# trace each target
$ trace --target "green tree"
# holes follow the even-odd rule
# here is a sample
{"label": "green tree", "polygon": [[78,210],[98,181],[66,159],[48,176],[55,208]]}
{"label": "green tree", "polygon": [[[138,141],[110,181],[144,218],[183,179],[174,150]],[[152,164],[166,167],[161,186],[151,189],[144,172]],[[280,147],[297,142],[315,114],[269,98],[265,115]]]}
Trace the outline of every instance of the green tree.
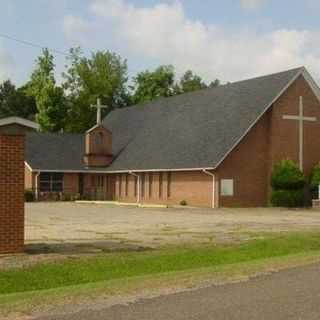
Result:
{"label": "green tree", "polygon": [[157,98],[162,97],[168,97],[173,95],[176,93],[175,82],[175,74],[173,66],[162,66],[158,67],[155,71],[148,71],[140,72],[133,80],[134,84],[132,88],[134,92],[132,99],[135,104],[151,101]]}
{"label": "green tree", "polygon": [[221,81],[219,79],[215,79],[217,80],[212,81],[209,85],[210,88],[214,88],[220,86],[221,85]]}
{"label": "green tree", "polygon": [[179,84],[178,85],[178,93],[185,93],[189,92],[203,89],[208,87],[204,81],[203,81],[201,77],[195,74],[190,70],[187,70],[180,80]]}
{"label": "green tree", "polygon": [[54,59],[48,49],[44,49],[42,55],[36,60],[36,67],[31,76],[31,80],[28,85],[28,93],[35,98],[37,109],[36,119],[42,131],[57,132],[64,128],[66,115],[66,103],[63,90],[61,87],[57,86],[54,76]]}
{"label": "green tree", "polygon": [[100,51],[91,54],[90,58],[84,57],[80,48],[71,48],[66,72],[63,73],[64,81],[63,87],[68,93],[69,104],[68,123],[65,129],[70,132],[82,132],[88,129],[94,125],[96,120],[96,110],[90,107],[95,103],[98,97],[104,105],[108,105],[109,109],[104,111],[104,115],[108,112],[115,108],[122,107],[128,105],[129,96],[126,84],[128,80],[127,71],[127,62],[117,55],[108,51]]}
{"label": "green tree", "polygon": [[17,88],[10,80],[5,80],[0,86],[0,118],[12,116],[16,116],[28,119],[33,120],[37,111],[36,104],[34,98],[27,95],[26,92],[26,87]]}

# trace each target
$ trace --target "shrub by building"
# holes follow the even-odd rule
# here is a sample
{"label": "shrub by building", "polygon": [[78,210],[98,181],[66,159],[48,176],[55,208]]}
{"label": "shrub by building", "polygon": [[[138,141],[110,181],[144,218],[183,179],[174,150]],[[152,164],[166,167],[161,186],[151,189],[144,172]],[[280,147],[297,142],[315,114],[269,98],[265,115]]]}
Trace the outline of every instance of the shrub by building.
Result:
{"label": "shrub by building", "polygon": [[274,166],[271,179],[272,192],[271,199],[271,204],[276,207],[302,207],[305,205],[304,190],[305,184],[306,184],[304,175],[298,167],[293,161],[289,160],[282,160]]}

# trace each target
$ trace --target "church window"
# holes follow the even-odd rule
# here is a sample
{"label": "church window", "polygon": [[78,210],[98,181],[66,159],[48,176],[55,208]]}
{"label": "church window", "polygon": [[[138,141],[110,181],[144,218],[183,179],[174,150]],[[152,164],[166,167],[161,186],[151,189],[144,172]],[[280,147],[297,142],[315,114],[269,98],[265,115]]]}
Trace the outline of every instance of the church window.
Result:
{"label": "church window", "polygon": [[171,196],[171,182],[172,178],[171,176],[171,172],[168,172],[167,181],[167,195],[169,199]]}
{"label": "church window", "polygon": [[221,182],[221,195],[224,196],[233,196],[234,194],[234,180],[232,179],[222,179]]}
{"label": "church window", "polygon": [[119,195],[121,198],[122,192],[122,176],[120,173],[118,177],[119,177]]}
{"label": "church window", "polygon": [[145,173],[142,173],[141,180],[141,197],[144,198],[145,194]]}
{"label": "church window", "polygon": [[159,198],[162,198],[163,180],[163,174],[161,171],[159,174]]}
{"label": "church window", "polygon": [[135,176],[134,179],[134,195],[136,198],[137,194],[138,182],[138,177]]}
{"label": "church window", "polygon": [[63,190],[63,173],[49,173],[41,172],[39,177],[40,183],[40,192],[62,192]]}
{"label": "church window", "polygon": [[104,137],[103,133],[102,132],[98,132],[95,137],[96,146],[99,147],[102,145],[103,145]]}
{"label": "church window", "polygon": [[92,175],[91,178],[91,186],[94,188],[103,188],[104,186],[104,176],[102,175]]}
{"label": "church window", "polygon": [[153,181],[153,173],[150,172],[149,175],[149,198],[153,197],[152,196]]}
{"label": "church window", "polygon": [[125,177],[125,192],[126,198],[128,195],[128,186],[129,182],[128,178],[128,174],[126,174]]}

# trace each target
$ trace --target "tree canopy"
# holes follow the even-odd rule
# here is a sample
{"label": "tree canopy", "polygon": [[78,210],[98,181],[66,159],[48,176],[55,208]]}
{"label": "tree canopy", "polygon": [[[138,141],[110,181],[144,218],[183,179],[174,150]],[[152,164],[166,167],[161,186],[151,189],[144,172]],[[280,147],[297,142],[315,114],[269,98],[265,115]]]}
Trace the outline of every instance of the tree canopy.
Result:
{"label": "tree canopy", "polygon": [[180,80],[178,87],[179,93],[185,93],[197,90],[200,90],[208,87],[206,83],[203,81],[201,77],[195,74],[190,70],[187,70]]}
{"label": "tree canopy", "polygon": [[3,82],[0,86],[0,117],[17,116],[37,121],[42,131],[57,132],[63,130],[69,132],[84,132],[94,125],[96,120],[96,110],[90,106],[96,103],[98,97],[101,102],[110,108],[103,111],[103,116],[114,109],[150,101],[162,97],[168,97],[210,87],[220,86],[220,81],[217,79],[208,84],[198,75],[189,69],[178,78],[174,67],[170,65],[162,65],[151,71],[147,70],[138,73],[129,80],[127,61],[111,51],[100,51],[92,52],[90,56],[85,56],[80,48],[72,48],[67,58],[67,62],[62,77],[62,84],[57,84],[55,77],[55,67],[54,58],[48,49],[44,49],[42,53],[36,60],[35,67],[28,82],[24,85],[18,88],[9,80]]}
{"label": "tree canopy", "polygon": [[35,68],[31,76],[31,79],[28,85],[28,93],[35,98],[37,108],[36,119],[39,124],[42,131],[48,131],[57,132],[64,128],[66,117],[66,103],[63,89],[57,85],[54,76],[54,69],[55,67],[53,59],[53,54],[52,56],[46,48],[42,55],[37,59]]}
{"label": "tree canopy", "polygon": [[66,126],[66,131],[77,132],[82,132],[88,129],[95,124],[95,112],[97,111],[89,106],[96,103],[97,98],[100,98],[103,104],[109,106],[108,112],[117,107],[122,107],[128,105],[129,97],[126,84],[128,80],[127,71],[127,62],[117,55],[108,51],[99,51],[93,54],[88,58],[83,56],[80,48],[70,49],[70,55],[66,72],[63,75],[64,81],[63,86],[68,94],[68,98],[70,102],[69,111],[69,120]]}
{"label": "tree canopy", "polygon": [[152,71],[144,71],[139,73],[133,80],[134,85],[132,88],[134,92],[132,98],[133,103],[136,104],[151,101],[157,98],[162,97],[167,97],[171,96],[175,94],[175,75],[173,66],[169,65],[167,66],[159,66],[156,70]]}
{"label": "tree canopy", "polygon": [[28,119],[33,120],[37,111],[36,104],[34,98],[26,94],[26,86],[17,89],[15,85],[9,80],[5,80],[0,86],[0,118],[13,116],[17,116]]}

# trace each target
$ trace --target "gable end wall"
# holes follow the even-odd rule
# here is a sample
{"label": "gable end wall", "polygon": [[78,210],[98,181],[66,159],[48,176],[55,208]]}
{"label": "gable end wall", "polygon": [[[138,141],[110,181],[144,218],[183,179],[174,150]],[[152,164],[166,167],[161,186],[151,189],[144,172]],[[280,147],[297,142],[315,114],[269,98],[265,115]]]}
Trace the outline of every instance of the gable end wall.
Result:
{"label": "gable end wall", "polygon": [[301,75],[261,118],[240,143],[229,155],[223,162],[216,171],[219,181],[222,179],[234,179],[235,196],[229,197],[219,196],[219,207],[256,207],[268,205],[270,190],[270,177],[273,165],[280,160],[285,159],[291,159],[297,163],[299,160],[299,127],[297,121],[287,120],[282,119],[283,115],[298,115],[299,109],[299,97],[303,95],[304,101],[304,115],[310,117],[316,117],[318,122],[308,122],[304,124],[304,173],[309,176],[313,168],[320,160],[320,116],[320,105],[319,101],[310,87]]}

